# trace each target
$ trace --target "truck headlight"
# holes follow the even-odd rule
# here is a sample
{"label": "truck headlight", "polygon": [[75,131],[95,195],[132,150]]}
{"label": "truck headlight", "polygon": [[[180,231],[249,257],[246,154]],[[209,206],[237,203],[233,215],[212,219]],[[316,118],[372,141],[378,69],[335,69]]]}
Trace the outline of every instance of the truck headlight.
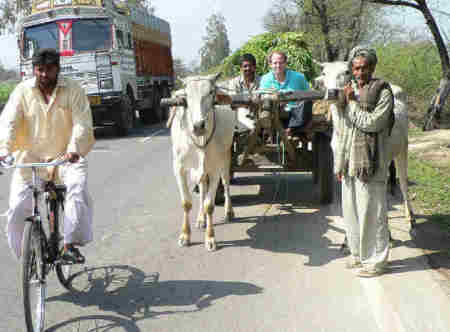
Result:
{"label": "truck headlight", "polygon": [[99,85],[100,85],[100,89],[108,89],[108,90],[113,88],[113,79],[111,78],[109,79],[100,80]]}

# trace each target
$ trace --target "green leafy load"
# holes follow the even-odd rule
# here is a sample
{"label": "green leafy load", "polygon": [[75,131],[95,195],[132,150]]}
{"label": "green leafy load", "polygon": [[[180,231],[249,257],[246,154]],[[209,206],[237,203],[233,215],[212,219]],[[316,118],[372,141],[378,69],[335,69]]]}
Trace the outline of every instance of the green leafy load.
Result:
{"label": "green leafy load", "polygon": [[309,81],[316,76],[316,70],[312,60],[312,56],[307,47],[303,33],[292,32],[278,33],[267,32],[256,36],[252,38],[245,44],[231,55],[224,59],[223,64],[217,69],[223,72],[225,76],[230,77],[237,76],[239,73],[240,56],[246,53],[250,53],[255,56],[257,63],[257,74],[262,75],[271,70],[267,60],[267,55],[276,50],[286,52],[288,59],[288,68],[300,72],[304,74]]}

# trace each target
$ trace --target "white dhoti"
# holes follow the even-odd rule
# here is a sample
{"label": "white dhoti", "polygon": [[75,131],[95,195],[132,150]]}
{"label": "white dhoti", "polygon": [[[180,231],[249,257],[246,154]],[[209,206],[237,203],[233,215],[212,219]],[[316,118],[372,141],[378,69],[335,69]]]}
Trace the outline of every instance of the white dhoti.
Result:
{"label": "white dhoti", "polygon": [[362,265],[367,268],[380,269],[386,265],[389,253],[389,235],[387,213],[386,182],[377,178],[367,183],[365,183],[354,177],[344,177],[342,183],[342,196],[343,218],[346,225],[346,230],[349,246],[351,253],[356,259],[361,260]]}
{"label": "white dhoti", "polygon": [[[73,243],[82,246],[93,240],[92,224],[93,216],[93,204],[87,188],[87,160],[82,157],[78,163],[67,163],[59,166],[59,177],[67,188],[64,210],[65,213],[63,227],[64,243]],[[29,187],[30,183],[24,182],[14,173],[10,191],[9,208],[7,214],[7,224],[5,229],[9,245],[14,255],[19,259],[21,255],[21,245],[25,219],[32,215],[32,193]],[[46,211],[40,210],[42,218],[46,216]]]}
{"label": "white dhoti", "polygon": [[255,120],[251,118],[251,111],[247,108],[238,108],[235,112],[236,130],[237,132],[241,132],[249,130],[254,130],[256,126],[255,125]]}

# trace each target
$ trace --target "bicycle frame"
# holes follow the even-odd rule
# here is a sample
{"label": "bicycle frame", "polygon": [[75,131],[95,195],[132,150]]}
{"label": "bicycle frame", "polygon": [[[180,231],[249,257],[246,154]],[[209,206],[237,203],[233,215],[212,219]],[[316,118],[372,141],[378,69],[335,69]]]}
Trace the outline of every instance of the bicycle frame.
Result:
{"label": "bicycle frame", "polygon": [[[63,209],[64,203],[64,197],[63,190],[58,188],[58,186],[52,180],[45,182],[44,189],[39,188],[40,186],[40,180],[38,174],[38,168],[49,167],[56,167],[68,161],[64,160],[57,160],[50,162],[37,163],[13,164],[11,159],[1,163],[2,167],[7,169],[12,168],[31,168],[32,172],[32,179],[30,187],[32,194],[32,215],[28,217],[25,221],[34,223],[34,230],[37,231],[36,237],[39,241],[40,245],[36,248],[41,251],[38,254],[46,260],[45,264],[54,264],[59,252],[54,250],[54,245],[57,244],[59,231],[59,223],[55,221],[54,211],[60,203]],[[45,246],[47,239],[41,238],[43,228],[42,223],[41,214],[39,210],[39,199],[42,194],[44,194],[46,203],[49,223],[49,235],[50,246],[47,247],[51,250],[49,257],[43,257],[42,255],[47,252]],[[43,270],[39,272],[39,279],[42,279],[48,271]]]}

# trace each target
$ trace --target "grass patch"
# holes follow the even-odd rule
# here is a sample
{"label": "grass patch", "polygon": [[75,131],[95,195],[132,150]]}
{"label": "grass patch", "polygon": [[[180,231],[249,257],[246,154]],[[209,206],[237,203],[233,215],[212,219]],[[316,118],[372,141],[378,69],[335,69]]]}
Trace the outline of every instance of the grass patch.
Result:
{"label": "grass patch", "polygon": [[0,103],[6,103],[8,99],[10,94],[14,88],[15,88],[16,84],[10,83],[6,84],[0,84]]}
{"label": "grass patch", "polygon": [[444,169],[440,169],[433,166],[429,163],[420,159],[414,154],[410,154],[408,168],[408,178],[415,184],[410,187],[410,197],[413,197],[416,205],[428,215],[430,215],[429,220],[438,224],[445,230],[450,231],[450,174]]}

